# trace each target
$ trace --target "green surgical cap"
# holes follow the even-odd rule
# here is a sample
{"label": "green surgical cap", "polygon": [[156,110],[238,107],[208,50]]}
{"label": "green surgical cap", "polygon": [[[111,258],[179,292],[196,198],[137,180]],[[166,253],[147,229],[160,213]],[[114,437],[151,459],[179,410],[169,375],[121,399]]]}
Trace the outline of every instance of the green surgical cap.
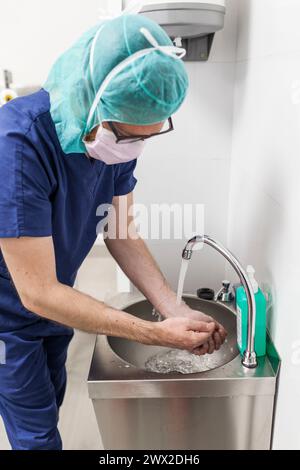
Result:
{"label": "green surgical cap", "polygon": [[185,97],[188,86],[188,78],[183,61],[156,49],[130,63],[112,78],[105,90],[89,122],[88,117],[98,90],[109,73],[121,62],[138,51],[153,47],[139,29],[146,28],[160,46],[172,46],[173,43],[161,27],[150,19],[138,14],[125,14],[99,24],[87,32],[68,50],[58,59],[52,68],[44,87],[50,94],[50,111],[62,149],[66,153],[77,153],[86,152],[82,138],[103,121],[112,121],[138,125],[146,125],[164,121],[179,108]]}

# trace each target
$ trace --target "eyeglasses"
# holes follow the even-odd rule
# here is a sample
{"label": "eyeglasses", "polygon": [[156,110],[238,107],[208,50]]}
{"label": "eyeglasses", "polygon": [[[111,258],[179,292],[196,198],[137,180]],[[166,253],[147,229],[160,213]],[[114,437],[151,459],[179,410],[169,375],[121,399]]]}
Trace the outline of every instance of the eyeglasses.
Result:
{"label": "eyeglasses", "polygon": [[163,128],[160,132],[149,134],[151,135],[124,135],[120,134],[118,130],[114,124],[110,121],[107,121],[107,123],[116,137],[116,142],[121,144],[124,143],[131,143],[136,142],[141,140],[145,140],[155,136],[165,134],[169,132],[174,130],[173,123],[171,117],[169,117],[167,122],[166,123],[167,129],[164,129],[165,126]]}

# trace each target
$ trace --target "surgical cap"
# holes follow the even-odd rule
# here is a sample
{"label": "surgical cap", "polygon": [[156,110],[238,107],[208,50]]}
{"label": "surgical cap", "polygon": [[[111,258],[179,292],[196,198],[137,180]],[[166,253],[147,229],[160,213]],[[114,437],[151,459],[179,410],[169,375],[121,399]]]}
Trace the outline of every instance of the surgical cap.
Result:
{"label": "surgical cap", "polygon": [[100,87],[110,72],[123,61],[138,51],[153,47],[145,35],[141,33],[141,29],[146,29],[160,46],[173,46],[172,42],[163,29],[157,24],[144,16],[136,14],[125,14],[112,19],[104,21],[85,33],[79,40],[56,61],[44,86],[50,95],[50,111],[62,149],[66,153],[78,153],[85,152],[83,138],[97,125],[104,121],[111,121],[137,125],[147,125],[164,121],[178,109],[184,100],[188,86],[188,79],[184,64],[180,59],[156,49],[130,63],[112,78],[102,95],[88,123],[90,111]]}

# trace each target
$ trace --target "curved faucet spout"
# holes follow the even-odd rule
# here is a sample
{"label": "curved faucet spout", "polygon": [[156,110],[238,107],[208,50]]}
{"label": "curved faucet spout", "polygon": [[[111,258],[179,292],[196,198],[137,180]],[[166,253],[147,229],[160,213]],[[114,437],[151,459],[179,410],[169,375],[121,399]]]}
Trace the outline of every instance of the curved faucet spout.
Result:
{"label": "curved faucet spout", "polygon": [[202,242],[208,244],[222,255],[231,265],[238,275],[245,290],[248,306],[248,313],[247,320],[248,318],[247,333],[247,347],[242,360],[243,365],[248,368],[255,368],[257,365],[257,359],[254,347],[255,343],[255,331],[256,309],[254,293],[251,283],[245,270],[235,256],[218,242],[206,235],[198,235],[191,238],[187,243],[182,253],[182,258],[189,260],[191,258],[195,245]]}
{"label": "curved faucet spout", "polygon": [[189,260],[191,258],[193,251],[194,246],[199,243],[204,242],[204,235],[202,236],[197,235],[197,236],[192,237],[187,243],[182,253],[182,258]]}

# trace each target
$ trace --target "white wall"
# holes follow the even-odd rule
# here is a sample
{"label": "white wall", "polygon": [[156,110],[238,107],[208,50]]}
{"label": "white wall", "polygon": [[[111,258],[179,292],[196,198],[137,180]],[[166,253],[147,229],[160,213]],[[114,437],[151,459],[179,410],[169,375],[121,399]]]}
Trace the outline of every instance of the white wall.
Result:
{"label": "white wall", "polygon": [[[227,231],[228,201],[232,122],[232,108],[234,87],[236,18],[234,5],[236,1],[230,0],[227,4],[227,11],[224,30],[216,34],[209,60],[205,62],[186,63],[190,81],[190,88],[186,100],[173,120],[175,129],[174,133],[152,140],[147,146],[136,172],[139,182],[136,189],[136,201],[149,205],[153,203],[204,203],[205,217],[205,232],[226,243]],[[187,277],[185,290],[192,292],[198,287],[205,285],[219,287],[221,281],[224,277],[224,264],[223,259],[206,246],[203,251],[194,255]],[[176,287],[182,252],[185,240],[179,241],[153,242],[149,243],[151,249],[172,285]]]}
{"label": "white wall", "polygon": [[[79,0],[69,0],[65,1],[57,0],[46,1],[36,0],[11,0],[2,5],[0,15],[0,69],[8,69],[12,71],[14,79],[18,86],[28,86],[34,84],[42,84],[45,80],[52,65],[59,55],[67,49],[72,43],[78,39],[83,32],[96,24],[98,20],[100,9],[106,8],[109,0],[90,0],[86,2]],[[110,9],[117,11],[121,8],[121,0],[110,0],[109,5]],[[0,84],[2,81],[2,76],[0,76]]]}
{"label": "white wall", "polygon": [[233,140],[229,208],[229,224],[228,228],[229,246],[244,264],[253,263],[257,270],[259,282],[270,284],[273,298],[273,306],[269,313],[268,323],[273,338],[283,361],[281,375],[274,440],[274,448],[300,449],[300,353],[300,342],[299,288],[300,278],[299,221],[300,192],[299,185],[300,163],[300,33],[299,25],[300,5],[299,0],[240,0],[238,19],[236,86],[235,92]]}

